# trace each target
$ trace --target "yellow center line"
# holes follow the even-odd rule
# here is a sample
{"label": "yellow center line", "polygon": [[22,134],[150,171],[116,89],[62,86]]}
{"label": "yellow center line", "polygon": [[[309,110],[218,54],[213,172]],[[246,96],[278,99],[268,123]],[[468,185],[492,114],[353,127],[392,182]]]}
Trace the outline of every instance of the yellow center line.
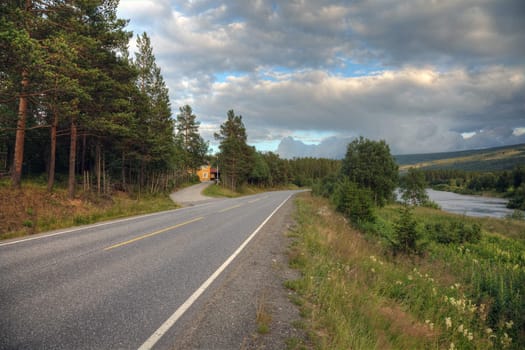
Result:
{"label": "yellow center line", "polygon": [[241,204],[239,204],[237,205],[223,209],[219,211],[218,212],[218,213],[222,213],[232,209],[237,208],[241,206]]}
{"label": "yellow center line", "polygon": [[146,238],[171,230],[200,220],[204,219],[204,217],[198,217],[193,219],[192,219],[182,223],[162,229],[157,231],[140,236],[137,237],[108,247],[104,248],[104,251],[106,251],[126,245]]}
{"label": "yellow center line", "polygon": [[263,198],[257,198],[259,199],[255,199],[248,202],[249,203],[254,203],[262,199]]}

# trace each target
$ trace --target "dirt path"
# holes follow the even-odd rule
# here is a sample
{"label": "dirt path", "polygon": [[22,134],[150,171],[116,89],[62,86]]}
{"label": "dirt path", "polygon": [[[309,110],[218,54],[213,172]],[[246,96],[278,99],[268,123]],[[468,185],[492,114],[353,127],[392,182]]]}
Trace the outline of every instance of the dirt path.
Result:
{"label": "dirt path", "polygon": [[170,197],[174,202],[183,206],[189,206],[208,201],[215,200],[216,198],[207,197],[202,194],[202,191],[207,187],[214,183],[211,181],[207,181],[209,182],[204,182],[188,187],[182,189],[178,191],[171,193]]}

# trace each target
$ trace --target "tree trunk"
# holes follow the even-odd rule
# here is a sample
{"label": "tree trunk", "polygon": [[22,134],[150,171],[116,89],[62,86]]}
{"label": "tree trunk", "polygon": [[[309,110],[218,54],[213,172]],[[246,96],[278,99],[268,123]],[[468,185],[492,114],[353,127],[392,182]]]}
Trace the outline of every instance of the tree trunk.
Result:
{"label": "tree trunk", "polygon": [[106,176],[105,161],[105,154],[102,150],[102,186],[103,192],[104,194],[108,193],[108,188],[106,180]]}
{"label": "tree trunk", "polygon": [[49,167],[48,181],[47,188],[48,192],[52,191],[54,184],[55,173],[56,153],[56,143],[58,119],[58,114],[56,110],[54,112],[54,117],[51,128],[51,141]]}
{"label": "tree trunk", "polygon": [[18,119],[17,123],[15,147],[13,165],[14,165],[12,175],[12,186],[19,189],[21,186],[21,178],[23,161],[24,151],[24,145],[27,111],[27,105],[28,99],[26,95],[26,91],[29,84],[28,73],[25,68],[22,72],[22,90],[19,99]]}
{"label": "tree trunk", "polygon": [[121,170],[121,174],[122,188],[125,192],[126,190],[126,179],[125,162],[125,153],[126,152],[122,151],[122,159],[121,164],[122,169]]}
{"label": "tree trunk", "polygon": [[100,195],[101,191],[101,150],[100,143],[101,142],[97,141],[96,148],[96,167],[97,187],[97,194]]}
{"label": "tree trunk", "polygon": [[81,167],[80,171],[82,172],[86,171],[85,163],[86,147],[86,134],[85,131],[82,135],[82,143],[81,162]]}
{"label": "tree trunk", "polygon": [[72,117],[71,126],[70,144],[69,167],[68,191],[69,199],[73,199],[75,194],[75,185],[76,163],[76,154],[77,132],[77,127],[75,117]]}

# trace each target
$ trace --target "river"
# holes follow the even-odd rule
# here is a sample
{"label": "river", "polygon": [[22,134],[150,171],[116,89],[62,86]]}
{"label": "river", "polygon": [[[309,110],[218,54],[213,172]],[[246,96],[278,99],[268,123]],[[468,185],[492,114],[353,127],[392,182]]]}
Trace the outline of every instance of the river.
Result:
{"label": "river", "polygon": [[438,204],[444,212],[445,211],[463,215],[479,217],[485,217],[483,216],[502,218],[509,214],[513,214],[513,210],[506,208],[507,200],[498,198],[468,195],[463,195],[450,192],[441,191],[437,191],[430,189],[426,189],[430,199]]}

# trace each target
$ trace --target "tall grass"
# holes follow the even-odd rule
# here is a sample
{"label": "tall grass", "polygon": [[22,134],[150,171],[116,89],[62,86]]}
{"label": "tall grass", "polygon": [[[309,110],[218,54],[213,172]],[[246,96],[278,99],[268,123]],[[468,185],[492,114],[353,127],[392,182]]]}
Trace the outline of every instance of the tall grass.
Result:
{"label": "tall grass", "polygon": [[[374,234],[364,234],[350,227],[342,216],[333,212],[327,200],[301,195],[297,201],[297,227],[291,234],[297,238],[290,252],[291,264],[302,271],[302,278],[286,283],[304,297],[302,304],[311,336],[320,349],[450,349],[523,348],[525,344],[524,330],[525,256],[523,242],[485,231],[479,243],[453,244],[446,245],[430,242],[423,257],[392,256],[380,236],[381,231],[389,231],[399,215],[395,208],[386,208],[379,211]],[[439,212],[420,211],[415,213],[419,221],[426,215],[428,220],[451,220],[447,215],[439,219]]]}
{"label": "tall grass", "polygon": [[24,183],[22,190],[14,190],[7,186],[0,186],[0,232],[0,239],[10,238],[72,226],[93,223],[99,221],[177,208],[167,195],[143,196],[139,199],[124,193],[116,193],[112,196],[98,196],[88,193],[80,193],[78,198],[69,200],[65,189],[57,189],[52,193],[47,192],[45,185],[34,183]]}

